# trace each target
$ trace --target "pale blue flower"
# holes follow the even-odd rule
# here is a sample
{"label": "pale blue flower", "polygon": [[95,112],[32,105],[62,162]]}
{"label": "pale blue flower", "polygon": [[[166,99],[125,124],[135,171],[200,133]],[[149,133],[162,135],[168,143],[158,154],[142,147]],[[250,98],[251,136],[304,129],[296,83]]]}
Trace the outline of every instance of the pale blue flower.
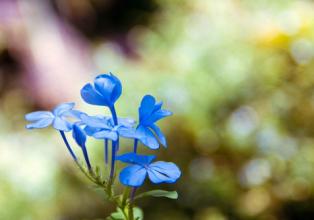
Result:
{"label": "pale blue flower", "polygon": [[72,128],[72,123],[66,118],[71,117],[75,117],[73,118],[79,117],[80,112],[75,110],[73,110],[75,103],[72,102],[66,103],[61,104],[54,108],[52,112],[48,111],[38,111],[26,114],[25,119],[33,123],[26,125],[26,128],[29,129],[39,128],[43,128],[47,127],[51,125],[57,130],[62,131],[70,131]]}

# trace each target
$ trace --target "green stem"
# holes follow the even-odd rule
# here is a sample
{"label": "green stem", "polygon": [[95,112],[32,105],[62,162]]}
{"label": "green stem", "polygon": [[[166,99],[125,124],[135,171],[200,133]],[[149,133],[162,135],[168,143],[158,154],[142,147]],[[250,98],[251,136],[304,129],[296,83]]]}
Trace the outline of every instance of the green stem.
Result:
{"label": "green stem", "polygon": [[134,220],[133,205],[133,204],[131,201],[128,206],[128,215],[129,219],[127,220]]}
{"label": "green stem", "polygon": [[86,170],[78,161],[76,164],[85,176],[93,183],[100,188],[103,189],[107,196],[109,201],[115,203],[117,207],[118,207],[122,210],[124,217],[125,215],[126,220],[134,220],[133,204],[133,200],[136,188],[125,187],[122,197],[122,201],[120,196],[115,196],[114,192],[112,190],[112,183],[110,180],[106,181],[104,181],[91,170],[91,171]]}
{"label": "green stem", "polygon": [[128,200],[131,189],[132,188],[126,187],[125,188],[123,193],[122,202],[122,206],[125,208],[127,204],[128,201],[126,200]]}

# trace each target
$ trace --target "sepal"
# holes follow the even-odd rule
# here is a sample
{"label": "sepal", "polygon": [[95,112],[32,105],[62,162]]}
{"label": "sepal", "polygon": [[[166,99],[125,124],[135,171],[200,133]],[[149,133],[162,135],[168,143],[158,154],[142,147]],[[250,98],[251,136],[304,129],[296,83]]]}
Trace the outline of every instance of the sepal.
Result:
{"label": "sepal", "polygon": [[140,194],[135,197],[134,200],[139,199],[141,198],[150,196],[155,197],[163,197],[171,199],[178,199],[178,193],[175,191],[158,190],[150,190],[152,191],[148,191]]}

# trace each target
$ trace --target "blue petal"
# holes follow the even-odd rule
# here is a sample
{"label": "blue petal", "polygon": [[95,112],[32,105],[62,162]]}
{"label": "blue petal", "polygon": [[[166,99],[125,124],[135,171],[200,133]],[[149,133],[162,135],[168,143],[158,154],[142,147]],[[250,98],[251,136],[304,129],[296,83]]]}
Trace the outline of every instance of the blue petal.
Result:
{"label": "blue petal", "polygon": [[154,131],[158,138],[161,144],[166,147],[167,145],[166,139],[164,135],[160,129],[159,127],[154,124],[153,124],[149,126],[151,127],[150,128]]}
{"label": "blue petal", "polygon": [[109,130],[101,130],[99,131],[94,133],[92,136],[97,139],[109,139],[115,141],[118,139],[118,135],[117,132]]}
{"label": "blue petal", "polygon": [[43,119],[54,118],[54,115],[49,111],[38,111],[30,113],[29,113],[25,115],[25,119],[29,121],[35,121]]}
{"label": "blue petal", "polygon": [[155,112],[146,120],[145,121],[143,125],[147,125],[147,126],[152,124],[161,119],[168,116],[172,115],[172,111],[171,113],[170,111],[161,109],[162,110],[159,110]]}
{"label": "blue petal", "polygon": [[110,129],[109,125],[108,127],[108,122],[109,118],[102,116],[89,116],[86,114],[82,114],[81,117],[82,122],[86,124],[88,126],[97,128],[101,128]]}
{"label": "blue petal", "polygon": [[157,149],[159,148],[159,144],[154,135],[149,129],[143,126],[139,126],[136,131],[137,133],[138,139],[145,145],[151,149]]}
{"label": "blue petal", "polygon": [[86,134],[86,135],[91,136],[95,133],[101,130],[100,128],[91,127],[89,126],[85,126],[84,130]]}
{"label": "blue petal", "polygon": [[74,102],[69,102],[67,103],[63,103],[59,105],[54,108],[53,113],[56,116],[60,116],[64,113],[72,109],[73,109],[73,108],[75,104]]}
{"label": "blue petal", "polygon": [[135,128],[129,128],[123,127],[119,127],[118,130],[118,132],[121,137],[127,138],[131,138],[135,139],[134,138],[138,139],[139,138],[138,133],[137,133]]}
{"label": "blue petal", "polygon": [[128,166],[121,171],[119,177],[121,183],[127,186],[138,187],[142,185],[143,184],[147,174],[147,172],[145,168],[139,165],[130,165],[132,166]]}
{"label": "blue petal", "polygon": [[85,102],[86,102],[93,105],[97,105],[106,106],[109,104],[107,100],[97,91],[96,90],[91,84],[86,84],[81,90],[81,96]]}
{"label": "blue petal", "polygon": [[169,162],[157,161],[159,162],[155,162],[149,165],[148,172],[149,178],[152,182],[156,184],[163,183],[174,183],[178,180],[181,175],[181,171],[180,170],[174,163]]}
{"label": "blue petal", "polygon": [[118,160],[125,163],[128,163],[142,165],[147,165],[151,163],[156,157],[155,155],[141,155],[134,153],[125,153],[127,154],[123,154],[116,157],[116,160]]}
{"label": "blue petal", "polygon": [[26,127],[27,129],[42,128],[48,127],[52,123],[54,119],[52,118],[43,118],[34,123],[26,125]]}
{"label": "blue petal", "polygon": [[106,74],[102,74],[102,75],[97,76],[94,81],[95,89],[106,99],[108,103],[111,103],[111,95],[113,92],[115,85],[115,83],[111,76]]}
{"label": "blue petal", "polygon": [[150,116],[153,111],[155,107],[155,98],[153,96],[149,95],[145,95],[142,100],[139,109],[139,118],[140,122],[144,121],[145,120]]}
{"label": "blue petal", "polygon": [[[135,123],[135,120],[130,118],[118,118],[118,127],[124,127],[129,128],[134,127]],[[107,117],[109,118],[108,123],[111,127],[115,127],[115,124],[112,117]]]}
{"label": "blue petal", "polygon": [[111,95],[111,100],[113,103],[121,96],[122,90],[122,85],[119,79],[111,73],[110,74],[110,75],[115,84],[115,86]]}
{"label": "blue petal", "polygon": [[118,118],[118,124],[125,127],[133,127],[135,124],[135,120],[130,118]]}
{"label": "blue petal", "polygon": [[72,128],[72,124],[69,122],[65,120],[60,117],[55,117],[54,122],[53,120],[53,125],[52,125],[55,129],[63,131],[70,131]]}
{"label": "blue petal", "polygon": [[163,102],[159,102],[155,104],[153,112],[155,112],[161,109],[161,108],[163,104]]}
{"label": "blue petal", "polygon": [[84,131],[76,124],[73,125],[73,130],[72,135],[74,139],[79,146],[84,147],[86,142],[86,135]]}
{"label": "blue petal", "polygon": [[122,86],[120,80],[115,76],[111,73],[109,74],[103,74],[96,77],[94,82],[96,90],[103,95],[112,106],[121,95],[122,91]]}
{"label": "blue petal", "polygon": [[62,114],[62,116],[76,118],[76,119],[80,119],[82,117],[80,116],[86,114],[78,110],[70,110],[68,111],[67,111]]}

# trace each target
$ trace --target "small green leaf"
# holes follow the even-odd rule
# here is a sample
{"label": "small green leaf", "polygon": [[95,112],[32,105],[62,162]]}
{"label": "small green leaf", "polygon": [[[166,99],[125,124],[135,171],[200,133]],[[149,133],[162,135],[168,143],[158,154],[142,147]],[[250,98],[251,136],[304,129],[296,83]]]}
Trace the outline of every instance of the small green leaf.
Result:
{"label": "small green leaf", "polygon": [[95,171],[97,177],[98,177],[102,176],[100,174],[100,170],[99,166],[96,166]]}
{"label": "small green leaf", "polygon": [[178,193],[175,191],[156,190],[151,190],[153,191],[150,191],[142,193],[135,197],[135,199],[139,199],[140,198],[149,196],[156,197],[165,197],[171,199],[177,199],[178,197]]}
{"label": "small green leaf", "polygon": [[134,218],[136,220],[143,220],[144,219],[143,216],[143,212],[140,208],[136,207],[133,208]]}
{"label": "small green leaf", "polygon": [[123,212],[120,208],[117,208],[117,211],[111,214],[109,219],[112,218],[110,219],[117,220],[125,220],[125,218]]}

